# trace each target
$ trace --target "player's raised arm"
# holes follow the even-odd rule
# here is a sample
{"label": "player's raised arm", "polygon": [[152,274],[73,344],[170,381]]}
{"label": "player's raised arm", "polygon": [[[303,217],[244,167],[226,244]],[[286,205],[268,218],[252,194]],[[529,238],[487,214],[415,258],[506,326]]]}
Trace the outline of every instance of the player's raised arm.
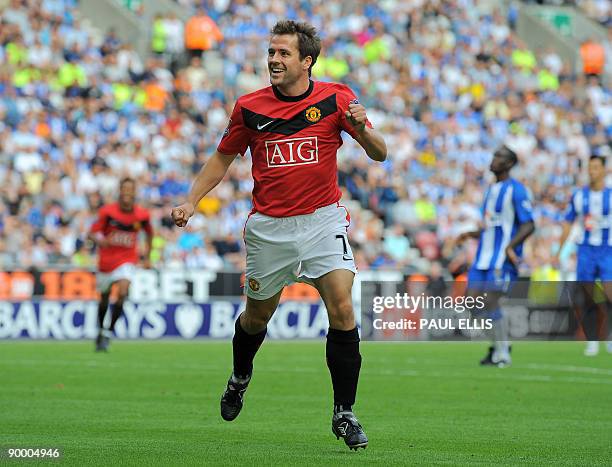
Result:
{"label": "player's raised arm", "polygon": [[356,140],[363,148],[368,156],[373,160],[381,162],[385,160],[387,156],[387,147],[383,137],[378,131],[366,125],[367,117],[365,108],[362,104],[356,103],[350,103],[345,113],[347,119],[353,127],[355,131],[354,136]]}
{"label": "player's raised arm", "polygon": [[195,208],[202,198],[221,182],[233,160],[235,159],[236,155],[227,155],[216,151],[210,158],[197,175],[193,183],[186,202],[172,209],[171,217],[177,226],[184,227],[187,223],[190,217],[194,214]]}

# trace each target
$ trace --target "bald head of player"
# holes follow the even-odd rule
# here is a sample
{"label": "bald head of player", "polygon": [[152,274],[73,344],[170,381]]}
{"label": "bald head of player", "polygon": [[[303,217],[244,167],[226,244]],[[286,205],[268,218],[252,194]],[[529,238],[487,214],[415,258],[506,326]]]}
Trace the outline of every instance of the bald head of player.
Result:
{"label": "bald head of player", "polygon": [[131,212],[133,209],[135,201],[136,189],[136,183],[134,179],[128,177],[124,177],[120,182],[119,189],[119,206],[122,211],[127,212]]}
{"label": "bald head of player", "polygon": [[518,158],[515,152],[506,146],[504,145],[499,148],[494,152],[490,167],[491,172],[495,175],[497,180],[500,181],[508,178],[510,170],[518,163]]}
{"label": "bald head of player", "polygon": [[308,90],[310,83],[309,79],[314,65],[320,53],[321,47],[321,41],[315,28],[308,23],[283,20],[276,23],[272,29],[268,51],[268,67],[270,75],[270,83],[274,86],[283,94],[289,96],[299,96]]}

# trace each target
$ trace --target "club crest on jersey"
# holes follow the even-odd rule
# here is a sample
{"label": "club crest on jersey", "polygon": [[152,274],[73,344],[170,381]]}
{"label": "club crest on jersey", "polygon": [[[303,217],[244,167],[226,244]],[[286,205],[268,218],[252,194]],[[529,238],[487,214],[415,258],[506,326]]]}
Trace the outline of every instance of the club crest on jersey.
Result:
{"label": "club crest on jersey", "polygon": [[305,112],[305,114],[306,118],[309,122],[314,123],[318,122],[321,118],[321,110],[318,108],[314,106],[308,108]]}
{"label": "club crest on jersey", "polygon": [[253,278],[249,278],[248,280],[248,284],[250,289],[255,292],[259,291],[260,287],[260,283],[255,279]]}
{"label": "club crest on jersey", "polygon": [[268,168],[314,164],[318,163],[318,140],[316,136],[310,137],[294,138],[278,140],[265,141],[266,155]]}

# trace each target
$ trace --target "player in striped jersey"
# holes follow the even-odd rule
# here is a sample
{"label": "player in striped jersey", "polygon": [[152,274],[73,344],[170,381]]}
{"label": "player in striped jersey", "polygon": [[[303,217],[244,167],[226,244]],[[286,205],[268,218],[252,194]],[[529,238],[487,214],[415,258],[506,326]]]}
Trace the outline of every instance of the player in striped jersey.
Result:
{"label": "player in striped jersey", "polygon": [[480,230],[463,233],[457,241],[461,242],[468,238],[479,238],[479,244],[474,262],[468,274],[468,295],[474,296],[486,293],[486,302],[487,318],[493,319],[493,328],[491,334],[492,344],[487,354],[481,361],[481,365],[508,366],[511,362],[507,326],[498,303],[502,295],[508,291],[510,283],[518,278],[518,267],[521,259],[523,243],[534,231],[531,201],[526,188],[515,179],[510,177],[510,171],[518,162],[517,154],[505,145],[495,151],[490,167],[491,172],[495,175],[496,182],[490,186],[486,192],[482,208],[483,221]]}
{"label": "player in striped jersey", "polygon": [[[612,302],[612,189],[605,186],[606,169],[604,157],[592,156],[589,161],[588,169],[589,177],[589,185],[578,189],[574,193],[565,214],[565,220],[560,241],[561,248],[569,237],[573,223],[578,220],[578,234],[576,241],[578,246],[576,280],[581,283],[590,304],[589,309],[594,306],[595,281],[600,280],[609,302]],[[599,352],[599,341],[588,341],[584,355],[593,356]],[[599,313],[605,317],[606,304],[599,304]],[[602,325],[600,337],[606,338],[607,331]],[[612,341],[607,344],[608,351],[612,354]],[[558,262],[559,253],[555,261]]]}

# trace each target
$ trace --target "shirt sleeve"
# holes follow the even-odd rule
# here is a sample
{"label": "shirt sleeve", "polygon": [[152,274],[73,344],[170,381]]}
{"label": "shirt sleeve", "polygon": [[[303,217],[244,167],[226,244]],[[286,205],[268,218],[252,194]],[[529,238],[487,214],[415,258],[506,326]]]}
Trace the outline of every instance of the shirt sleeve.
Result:
{"label": "shirt sleeve", "polygon": [[576,193],[574,193],[571,198],[568,206],[565,211],[563,215],[563,220],[567,222],[573,223],[575,220],[577,216],[577,212],[575,206]]}
{"label": "shirt sleeve", "polygon": [[250,131],[244,124],[242,113],[242,108],[238,100],[237,101],[232,112],[231,117],[218,146],[217,147],[217,151],[226,155],[244,154],[250,143]]}
{"label": "shirt sleeve", "polygon": [[517,184],[515,187],[513,199],[514,207],[517,218],[520,224],[523,224],[529,222],[533,222],[533,210],[531,201],[530,196],[526,188],[522,185]]}
{"label": "shirt sleeve", "polygon": [[91,227],[90,230],[91,233],[103,232],[106,227],[108,220],[108,215],[104,207],[99,210],[98,217]]}
{"label": "shirt sleeve", "polygon": [[[356,104],[360,102],[354,92],[348,86],[342,86],[342,90],[337,94],[338,100],[339,121],[341,129],[348,133],[355,139],[357,135],[356,130],[347,118],[345,113],[348,109],[349,104]],[[366,127],[373,128],[371,122],[366,118]]]}

